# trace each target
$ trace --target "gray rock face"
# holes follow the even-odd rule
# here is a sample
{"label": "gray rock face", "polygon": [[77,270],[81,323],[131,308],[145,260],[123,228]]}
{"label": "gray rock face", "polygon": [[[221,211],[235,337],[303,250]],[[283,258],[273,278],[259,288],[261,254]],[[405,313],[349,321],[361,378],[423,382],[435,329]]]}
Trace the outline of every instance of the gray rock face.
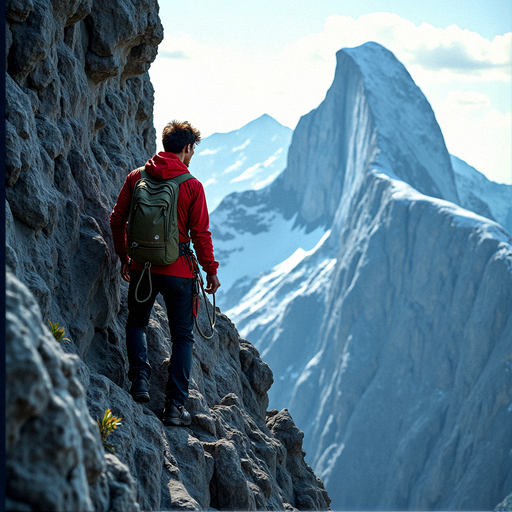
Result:
{"label": "gray rock face", "polygon": [[335,215],[341,216],[340,203],[343,195],[354,194],[361,185],[362,175],[361,170],[377,163],[392,170],[393,174],[429,196],[440,197],[458,203],[458,197],[448,151],[431,107],[402,64],[398,62],[392,53],[372,42],[355,49],[344,49],[337,54],[337,68],[332,85],[326,95],[326,100],[316,109],[301,118],[293,134],[292,143],[294,150],[289,152],[288,169],[283,175],[283,192],[292,191],[297,201],[300,219],[311,226],[320,223],[329,228]]}
{"label": "gray rock face", "polygon": [[[358,225],[357,232],[349,226],[340,235],[342,251],[333,272],[319,341],[314,355],[299,378],[289,405],[315,453],[311,462],[341,509],[370,509],[475,510],[493,508],[512,486],[512,468],[510,462],[512,422],[510,407],[512,392],[511,360],[512,334],[512,250],[509,237],[499,226],[445,204],[441,206],[424,196],[404,194],[385,178],[370,176],[351,221]],[[317,408],[316,425],[311,424],[310,396],[322,396]],[[373,218],[369,214],[377,202],[380,207]]]}
{"label": "gray rock face", "polygon": [[[106,375],[112,375],[113,355],[104,352],[95,356],[89,363],[92,368],[100,359],[102,367],[96,364],[99,374],[91,374],[88,383],[88,406],[94,418],[110,406],[115,415],[123,416],[123,426],[112,435],[120,460],[126,463],[139,484],[138,500],[143,510],[167,510],[177,508],[203,510],[212,507],[224,510],[281,509],[286,505],[301,509],[301,495],[310,495],[315,510],[328,509],[329,497],[305,461],[303,452],[290,451],[271,427],[266,425],[267,393],[273,381],[272,372],[249,342],[240,338],[232,323],[218,311],[215,339],[208,343],[196,333],[190,395],[187,406],[192,415],[191,429],[164,427],[158,418],[164,405],[168,358],[171,348],[162,302],[157,302],[148,337],[152,373],[150,390],[151,400],[147,406],[134,403],[127,393],[129,386],[123,373],[117,386]],[[202,314],[200,327],[207,332],[206,315]],[[122,360],[126,368],[127,361],[125,349],[121,347]],[[301,448],[303,434],[297,429],[296,435]],[[125,321],[121,314],[117,321]]]}
{"label": "gray rock face", "polygon": [[[46,510],[109,511],[165,510],[180,508],[202,510],[212,507],[222,510],[327,510],[330,500],[321,482],[304,461],[303,436],[286,410],[266,412],[268,401],[267,392],[273,381],[272,372],[249,342],[240,339],[232,323],[220,311],[213,346],[197,336],[190,398],[187,405],[194,419],[190,428],[164,427],[158,417],[165,401],[163,392],[167,369],[163,355],[170,353],[170,343],[166,340],[158,317],[162,312],[162,305],[158,304],[149,337],[153,368],[151,400],[147,407],[133,402],[127,391],[80,360],[78,356],[65,352],[42,323],[40,309],[30,291],[8,271],[7,288],[7,496],[8,510],[22,510],[37,503]],[[99,431],[92,418],[101,418],[108,407],[116,417],[122,417],[122,423],[108,438],[117,451],[117,457],[103,453]],[[107,375],[119,354],[102,352],[103,369]],[[122,351],[117,365],[126,366],[126,355]]]}
{"label": "gray rock face", "polygon": [[[7,31],[10,42],[6,48],[6,128],[7,138],[6,185],[7,264],[38,298],[44,317],[60,318],[70,327],[74,343],[81,355],[87,351],[94,329],[104,329],[117,313],[119,289],[117,283],[108,217],[126,173],[144,161],[155,148],[152,121],[153,90],[147,74],[143,74],[156,54],[156,46],[163,36],[156,2],[118,2],[104,12],[101,2],[53,1],[38,0],[26,3],[12,2],[7,5]],[[88,56],[95,54],[102,61],[114,60],[116,64],[103,66],[111,75],[99,79],[96,68],[87,65]],[[135,51],[137,59],[130,57]]]}
{"label": "gray rock face", "polygon": [[[232,509],[328,509],[329,496],[303,459],[301,432],[287,423],[288,436],[295,439],[292,451],[274,424],[266,426],[267,392],[272,383],[272,373],[249,342],[240,338],[234,325],[219,312],[216,336],[209,344],[197,335],[189,403],[193,421],[190,429],[164,428],[158,417],[163,406],[167,374],[166,363],[172,350],[163,302],[156,304],[148,334],[152,367],[151,402],[143,407],[131,400],[126,372],[128,365],[124,337],[127,286],[121,283],[110,232],[109,215],[127,173],[145,162],[155,152],[155,135],[152,121],[153,91],[147,72],[163,34],[156,0],[117,0],[108,4],[95,0],[10,0],[6,6],[6,259],[8,271],[7,359],[7,510],[114,511],[227,508]],[[105,454],[95,421],[109,408],[123,422],[107,439],[117,448],[117,456]],[[58,344],[49,333],[47,319],[65,326],[67,338]],[[288,417],[287,411],[271,411],[270,417]],[[203,303],[199,321],[207,329]]]}
{"label": "gray rock face", "polygon": [[126,465],[111,455],[105,456],[98,427],[89,414],[84,391],[78,377],[80,361],[76,355],[65,353],[42,322],[40,309],[30,291],[8,272],[6,287],[6,456],[6,510],[27,510],[27,505],[34,506],[41,510],[63,511],[140,511],[136,499],[137,486]]}
{"label": "gray rock face", "polygon": [[[269,393],[271,406],[288,408],[304,434],[308,461],[323,480],[337,510],[492,510],[512,489],[512,239],[500,225],[455,205],[468,199],[460,180],[455,180],[448,153],[430,107],[401,64],[386,50],[373,43],[339,52],[335,80],[322,105],[300,120],[289,150],[289,166],[275,183],[261,193],[265,197],[292,190],[296,196],[296,211],[309,227],[325,222],[326,239],[313,250],[299,253],[262,274],[240,291],[240,302],[228,311],[243,335],[251,339],[278,377]],[[285,236],[267,240],[264,248],[285,243]],[[310,148],[327,148],[319,154]]]}

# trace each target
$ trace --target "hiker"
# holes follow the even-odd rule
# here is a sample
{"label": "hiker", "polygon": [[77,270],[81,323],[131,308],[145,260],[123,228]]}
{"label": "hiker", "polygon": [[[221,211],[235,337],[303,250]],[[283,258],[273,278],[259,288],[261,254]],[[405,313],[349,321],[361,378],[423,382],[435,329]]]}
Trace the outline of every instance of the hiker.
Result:
{"label": "hiker", "polygon": [[144,264],[129,258],[127,248],[127,223],[130,215],[131,201],[135,185],[142,178],[141,169],[133,170],[126,178],[110,217],[115,251],[121,260],[121,278],[129,283],[128,300],[128,318],[126,326],[126,339],[129,362],[129,378],[132,383],[130,393],[136,402],[148,402],[150,398],[148,383],[151,373],[147,350],[146,331],[154,302],[158,293],[162,293],[166,305],[172,344],[172,353],[168,370],[169,375],[165,393],[166,399],[162,420],[165,425],[185,426],[191,424],[191,415],[183,406],[187,400],[193,349],[193,292],[195,281],[188,252],[188,243],[192,240],[198,261],[206,274],[206,293],[214,294],[221,285],[217,276],[218,263],[214,258],[205,193],[202,184],[190,175],[188,168],[196,146],[201,140],[200,132],[187,122],[171,121],[163,130],[162,139],[164,150],[146,162],[144,175],[163,181],[182,176],[176,180],[187,179],[180,184],[177,202],[177,213],[179,233],[179,256],[175,262],[167,265],[150,265],[149,272]]}

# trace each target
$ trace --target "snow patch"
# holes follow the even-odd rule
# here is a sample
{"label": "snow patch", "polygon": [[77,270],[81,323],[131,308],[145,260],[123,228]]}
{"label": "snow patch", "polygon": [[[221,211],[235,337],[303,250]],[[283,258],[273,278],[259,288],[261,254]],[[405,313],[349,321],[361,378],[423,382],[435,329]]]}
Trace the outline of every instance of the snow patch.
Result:
{"label": "snow patch", "polygon": [[232,183],[243,181],[251,178],[259,172],[257,171],[261,168],[262,164],[258,163],[246,169],[242,174],[241,174],[237,177],[229,181]]}
{"label": "snow patch", "polygon": [[199,153],[199,156],[213,155],[216,154],[224,148],[224,146],[219,147],[214,149],[205,149]]}
{"label": "snow patch", "polygon": [[253,187],[254,190],[259,190],[263,188],[271,183],[278,177],[281,172],[281,170],[279,170],[269,176],[265,179],[255,183]]}
{"label": "snow patch", "polygon": [[236,147],[231,150],[232,153],[243,150],[244,149],[248,146],[251,140],[249,137],[244,143],[239,146]]}
{"label": "snow patch", "polygon": [[397,200],[403,200],[411,202],[425,201],[437,206],[439,213],[451,215],[452,220],[452,224],[462,228],[466,228],[471,229],[478,228],[479,233],[482,238],[492,238],[508,244],[512,243],[510,236],[506,233],[501,225],[487,218],[477,214],[458,205],[449,201],[424,195],[405,182],[395,178],[391,178],[387,172],[373,170],[375,176],[391,182],[393,190],[393,197]]}
{"label": "snow patch", "polygon": [[246,159],[246,157],[245,156],[240,159],[236,161],[236,162],[225,169],[222,174],[226,174],[231,173],[239,169],[243,164]]}
{"label": "snow patch", "polygon": [[274,156],[270,156],[263,164],[263,165],[265,168],[272,164],[276,159],[278,157]]}
{"label": "snow patch", "polygon": [[[315,247],[319,241],[325,238],[325,233],[321,227],[307,234],[304,228],[293,228],[297,215],[288,220],[284,219],[281,214],[268,210],[260,211],[259,205],[246,209],[244,213],[248,217],[256,217],[261,225],[265,225],[266,229],[254,234],[249,229],[244,232],[233,231],[233,238],[226,240],[216,240],[216,250],[228,255],[222,262],[222,266],[225,270],[222,285],[226,291],[238,280],[245,277],[255,277],[279,264],[290,265],[284,262],[299,249],[309,251]],[[217,216],[216,221],[219,226],[223,226],[223,220]],[[231,231],[221,227],[222,232],[231,233]],[[299,252],[297,257],[305,257]]]}

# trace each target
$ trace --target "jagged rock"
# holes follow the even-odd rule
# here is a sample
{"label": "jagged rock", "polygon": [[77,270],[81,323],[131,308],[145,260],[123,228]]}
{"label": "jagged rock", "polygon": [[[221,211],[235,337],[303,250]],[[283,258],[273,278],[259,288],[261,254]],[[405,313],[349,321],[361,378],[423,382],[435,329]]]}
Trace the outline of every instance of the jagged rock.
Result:
{"label": "jagged rock", "polygon": [[[187,406],[194,416],[190,429],[164,427],[158,417],[163,405],[163,393],[156,390],[147,406],[135,403],[127,392],[128,385],[124,375],[120,383],[124,389],[105,376],[90,370],[77,356],[64,352],[42,324],[39,308],[26,288],[8,272],[7,387],[8,495],[11,502],[32,503],[35,495],[53,510],[140,510],[160,510],[179,508],[202,510],[212,507],[225,510],[272,509],[327,510],[330,501],[320,482],[303,459],[302,432],[297,429],[287,411],[271,411],[266,425],[261,406],[268,401],[259,384],[252,388],[247,377],[253,366],[265,367],[254,348],[251,363],[243,372],[240,360],[240,343],[232,323],[219,312],[215,363],[206,374],[197,353],[206,353],[206,341],[196,335],[196,354],[192,375],[191,395]],[[109,440],[116,448],[118,458],[110,456],[104,460],[97,427],[92,418],[100,419],[109,407],[115,416],[122,417],[122,425],[110,435]],[[166,364],[154,369],[152,383],[165,381]],[[126,367],[126,352],[120,348],[115,354],[121,367]],[[70,471],[77,476],[70,481],[74,492],[67,492],[59,479],[67,483]],[[223,395],[225,389],[242,391],[244,379],[247,383],[242,397],[233,392]],[[48,457],[52,458],[55,466],[42,471],[39,464],[48,464]],[[169,341],[158,339],[161,350],[170,350]],[[69,494],[83,501],[61,501]],[[52,492],[45,496],[49,477],[52,481]],[[30,493],[26,493],[28,478],[32,480]],[[244,351],[250,344],[243,339]]]}
{"label": "jagged rock", "polygon": [[25,21],[33,9],[34,5],[33,1],[29,0],[8,0],[6,3],[6,17],[10,22],[14,22],[21,23]]}
{"label": "jagged rock", "polygon": [[132,476],[127,466],[118,460],[120,459],[109,453],[105,453],[105,460],[106,465],[105,471],[91,488],[90,493],[93,500],[94,510],[104,512],[140,512],[140,507],[137,501],[137,483]]}
{"label": "jagged rock", "polygon": [[[229,196],[212,214],[213,234],[219,231],[236,238],[243,234],[245,245],[252,248],[251,260],[257,263],[267,257],[268,249],[325,226],[318,245],[306,252],[291,242],[287,260],[274,261],[258,277],[241,279],[226,295],[234,291],[237,301],[228,312],[244,336],[252,340],[279,377],[269,393],[271,406],[288,407],[304,436],[307,460],[325,483],[336,510],[491,510],[512,487],[512,352],[512,240],[504,227],[461,207],[457,203],[498,220],[505,227],[511,214],[511,187],[493,185],[461,161],[452,163],[432,109],[401,63],[388,50],[373,42],[356,48],[339,50],[335,79],[322,104],[302,118],[296,128],[288,155],[288,168],[266,189]],[[293,192],[289,216],[307,228],[303,231],[283,221],[282,199],[288,192]],[[242,227],[225,230],[225,220],[235,217],[240,210],[249,217]],[[258,238],[257,227],[268,224],[265,245]],[[289,439],[280,437],[291,446],[296,437],[291,430]],[[311,147],[326,148],[319,156]],[[473,193],[483,200],[475,206]]]}
{"label": "jagged rock", "polygon": [[[193,417],[191,428],[164,427],[160,420],[171,345],[163,300],[156,303],[147,335],[153,371],[150,384],[151,401],[145,406],[134,402],[129,394],[124,328],[127,314],[127,285],[121,282],[108,217],[127,173],[144,163],[156,150],[152,120],[153,90],[146,72],[163,35],[156,0],[117,0],[108,4],[95,0],[10,0],[7,5],[6,46],[6,263],[8,268],[7,361],[7,506],[9,510],[118,511],[189,509],[206,509],[216,506],[268,509],[328,509],[328,496],[310,490],[323,488],[304,461],[300,450],[291,454],[264,423],[272,372],[249,342],[240,338],[234,325],[218,310],[216,333],[209,343],[196,334],[190,396],[187,405]],[[95,419],[102,419],[107,408],[123,421],[108,438],[117,450],[116,456],[104,453]],[[65,326],[67,339],[58,344],[47,330],[47,319]],[[198,318],[202,330],[209,333],[204,301]]]}
{"label": "jagged rock", "polygon": [[64,352],[42,322],[40,309],[29,290],[8,271],[6,281],[6,415],[6,493],[11,503],[10,510],[21,510],[37,506],[40,510],[69,511],[140,511],[135,498],[136,483],[130,475],[127,467],[117,459],[110,457],[105,458],[98,427],[90,416],[84,391],[77,377],[78,357]]}
{"label": "jagged rock", "polygon": [[[74,332],[74,343],[82,355],[88,348],[80,345],[95,328],[88,319],[100,315],[104,326],[117,314],[119,289],[117,283],[108,217],[126,172],[136,167],[154,151],[154,130],[152,122],[153,89],[146,74],[121,78],[121,70],[100,86],[88,81],[86,69],[87,44],[92,44],[87,33],[91,15],[101,26],[110,24],[113,32],[103,37],[111,38],[114,54],[128,54],[143,41],[152,42],[154,50],[162,35],[156,1],[130,4],[122,20],[113,11],[105,13],[99,2],[82,2],[64,1],[52,6],[44,0],[12,2],[11,12],[22,12],[21,5],[33,10],[24,20],[8,17],[7,30],[14,40],[7,50],[6,96],[7,168],[6,208],[14,220],[8,228],[8,250],[13,271],[39,297],[44,316],[60,317]],[[82,313],[93,306],[98,295],[104,295],[103,302],[89,315]],[[62,286],[67,290],[66,297],[54,292]],[[123,20],[123,35],[114,31]],[[31,45],[23,44],[29,37]],[[19,52],[32,52],[24,56]],[[50,299],[60,295],[59,300]]]}

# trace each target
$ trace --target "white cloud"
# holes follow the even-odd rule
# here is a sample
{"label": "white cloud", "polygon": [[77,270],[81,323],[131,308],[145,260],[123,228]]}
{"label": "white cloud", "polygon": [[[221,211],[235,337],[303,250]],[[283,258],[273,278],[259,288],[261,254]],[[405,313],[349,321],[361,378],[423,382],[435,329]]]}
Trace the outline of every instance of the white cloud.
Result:
{"label": "white cloud", "polygon": [[476,33],[460,29],[456,24],[442,30],[424,22],[419,27],[395,14],[383,12],[364,15],[355,20],[348,16],[334,15],[327,18],[323,33],[307,35],[289,46],[286,51],[288,59],[298,54],[303,55],[311,62],[332,63],[335,52],[343,47],[356,47],[368,41],[378,42],[393,52],[408,69],[415,68],[417,72],[423,71],[422,79],[437,81],[444,81],[468,79],[472,81],[487,80],[509,81],[511,77],[512,61],[512,33],[495,37],[492,42]]}
{"label": "white cloud", "polygon": [[159,57],[174,60],[174,59],[181,60],[186,60],[190,59],[190,55],[189,57],[185,52],[180,50],[175,51],[165,50],[165,49],[159,51]]}
{"label": "white cloud", "polygon": [[202,156],[209,155],[213,155],[219,152],[224,147],[218,147],[220,148],[212,149],[206,149],[200,152],[199,155]]}
{"label": "white cloud", "polygon": [[[234,48],[211,47],[200,43],[187,34],[166,37],[160,46],[159,56],[151,68],[150,73],[155,89],[155,124],[158,133],[171,118],[187,119],[200,128],[204,135],[236,129],[265,113],[293,128],[301,116],[320,104],[334,77],[336,52],[343,47],[353,47],[373,40],[389,48],[406,67],[415,81],[424,91],[428,90],[437,118],[448,144],[448,149],[484,172],[469,156],[480,150],[480,161],[492,162],[498,154],[509,155],[510,142],[503,133],[510,131],[510,124],[494,137],[487,135],[507,123],[510,116],[510,97],[502,101],[499,111],[484,92],[486,87],[500,87],[509,94],[512,64],[512,32],[489,41],[476,33],[461,29],[455,25],[442,29],[424,23],[419,26],[395,14],[373,13],[357,18],[335,15],[327,18],[323,32],[305,36],[290,44],[283,51],[270,54],[246,54]],[[475,139],[455,136],[461,124]],[[511,178],[511,165],[504,156],[501,164]],[[467,92],[453,91],[446,97],[446,88],[460,88],[463,83]]]}
{"label": "white cloud", "polygon": [[[173,118],[186,119],[197,125],[205,136],[215,132],[230,131],[260,116],[266,109],[272,85],[268,77],[261,73],[263,63],[254,61],[242,53],[230,48],[216,48],[201,44],[185,34],[180,36],[166,36],[159,48],[159,53],[164,57],[158,57],[151,67],[150,74],[155,90],[155,126],[158,132],[163,128],[168,120]],[[164,56],[172,53],[184,53],[188,59],[169,59]]]}
{"label": "white cloud", "polygon": [[472,91],[457,91],[450,91],[447,95],[446,101],[448,104],[457,105],[461,107],[473,108],[478,107],[491,107],[491,101],[489,97],[485,94]]}

